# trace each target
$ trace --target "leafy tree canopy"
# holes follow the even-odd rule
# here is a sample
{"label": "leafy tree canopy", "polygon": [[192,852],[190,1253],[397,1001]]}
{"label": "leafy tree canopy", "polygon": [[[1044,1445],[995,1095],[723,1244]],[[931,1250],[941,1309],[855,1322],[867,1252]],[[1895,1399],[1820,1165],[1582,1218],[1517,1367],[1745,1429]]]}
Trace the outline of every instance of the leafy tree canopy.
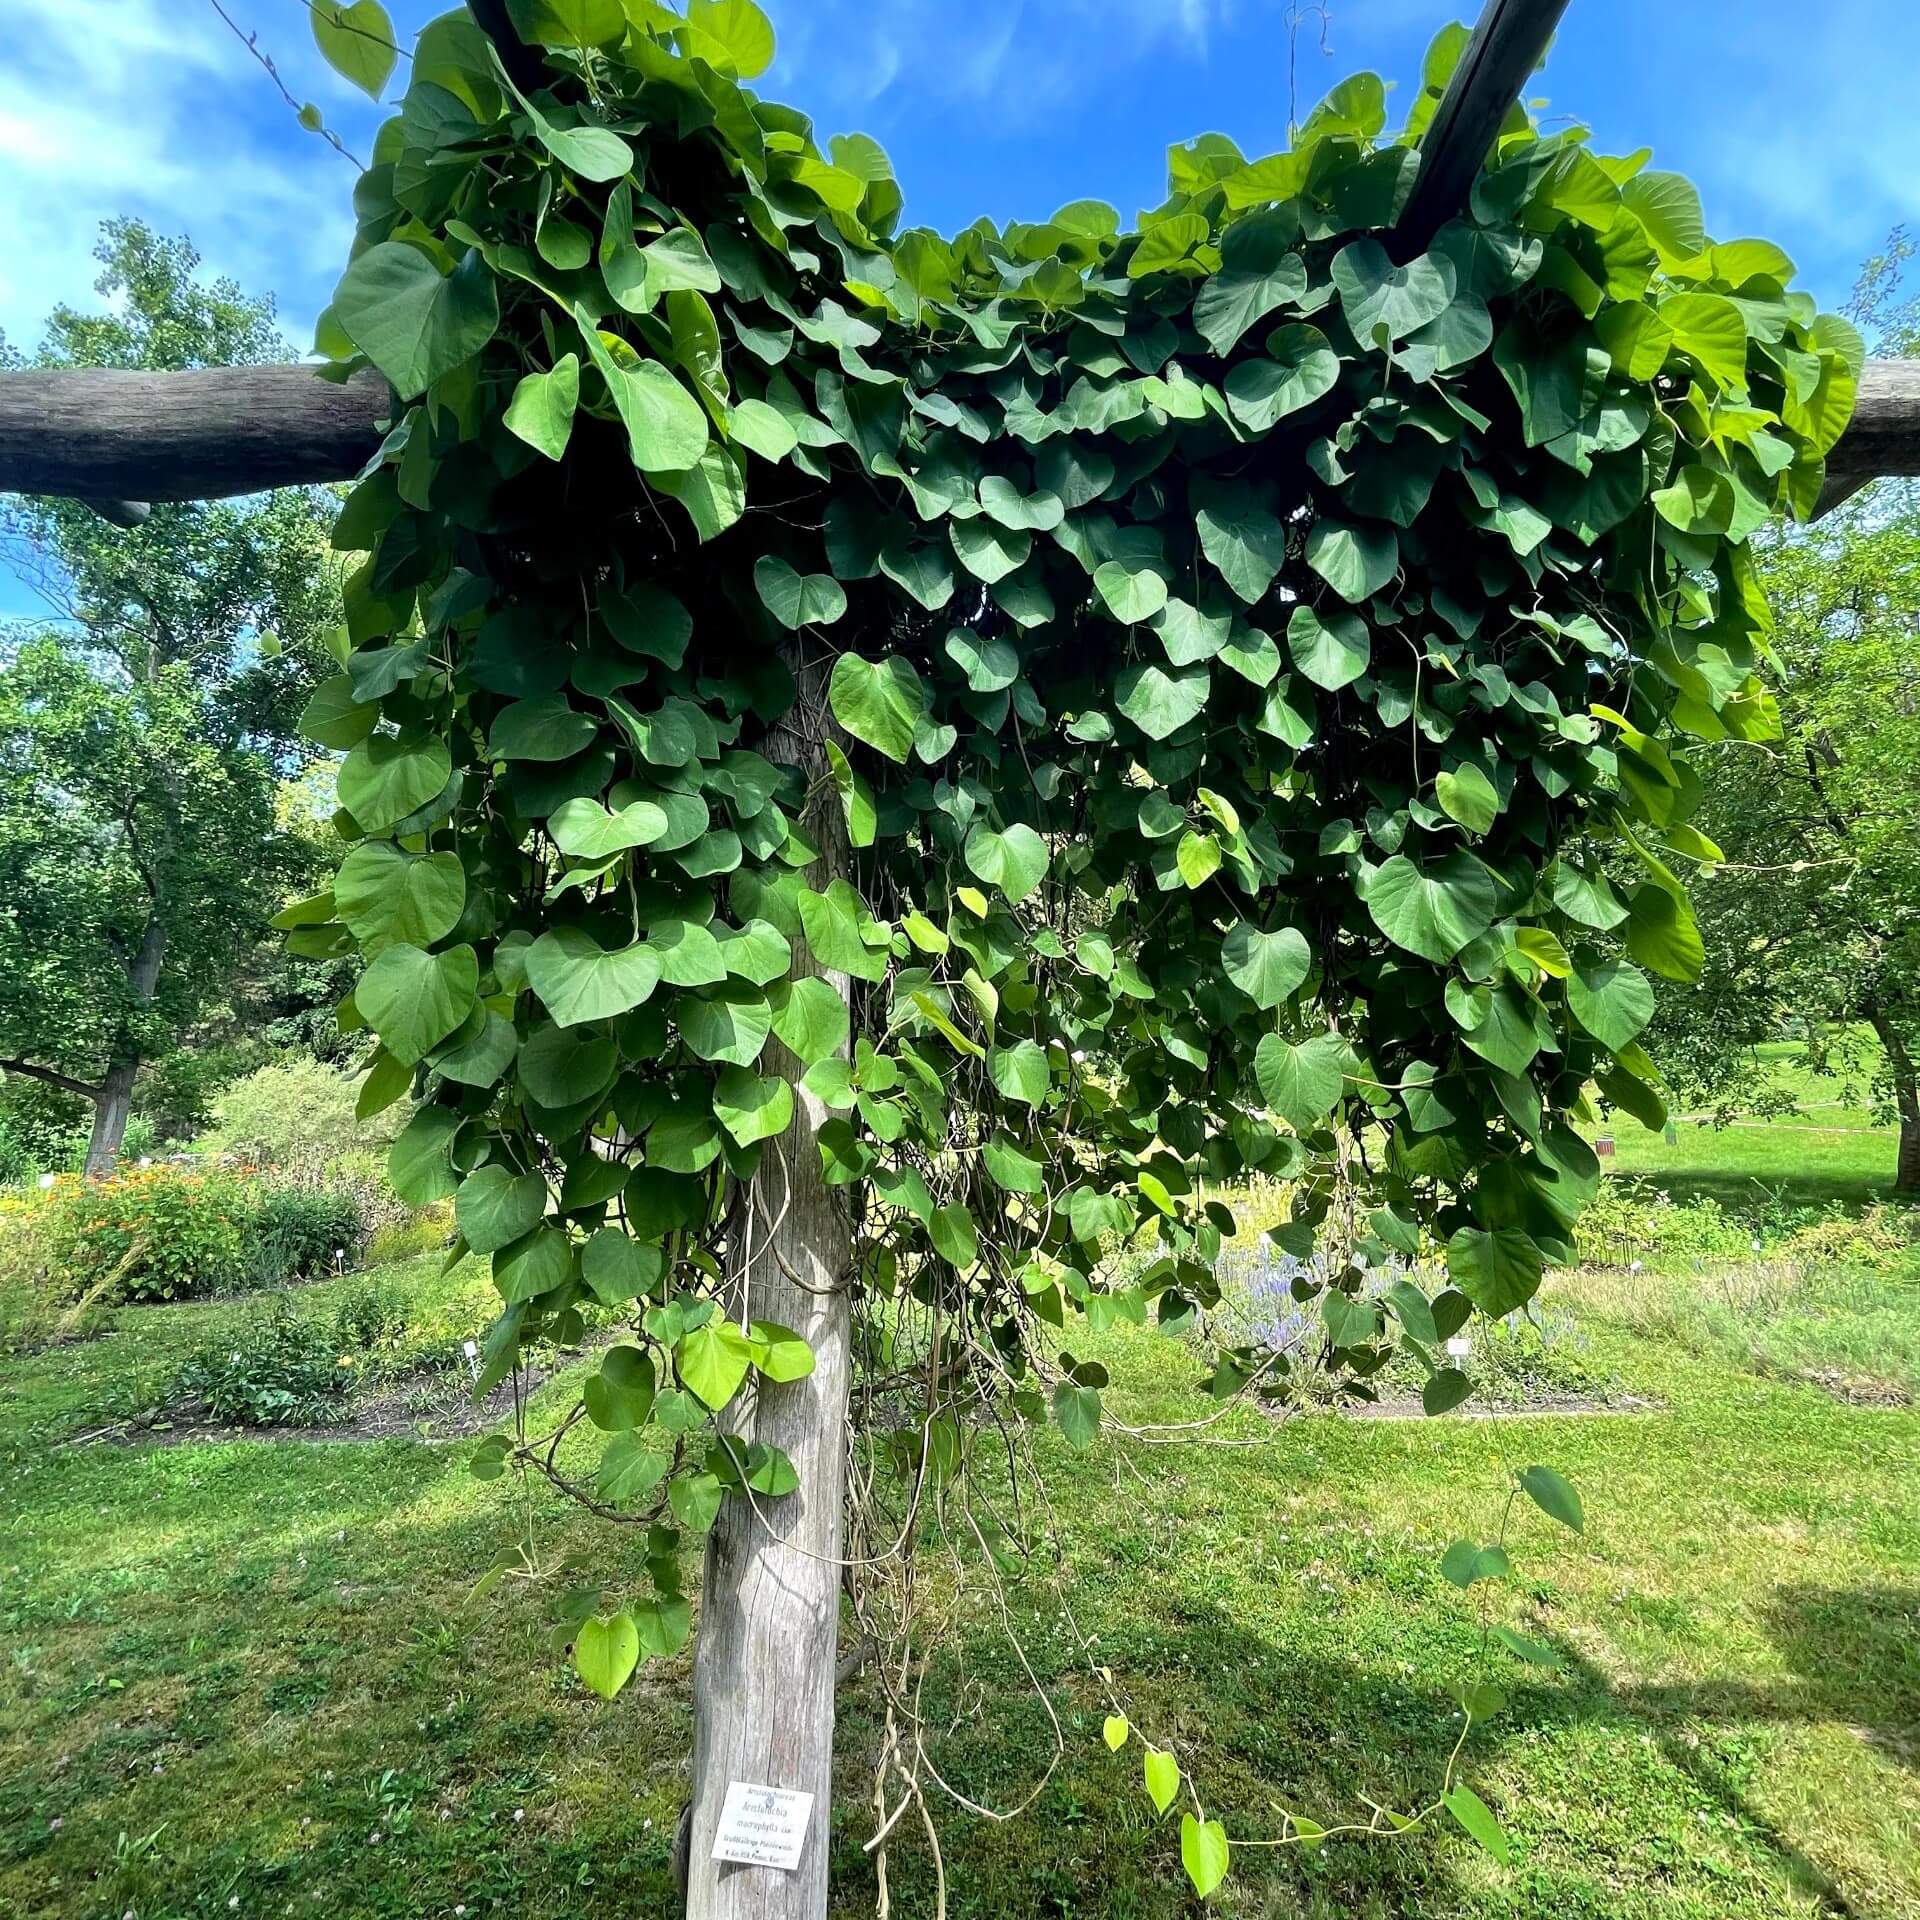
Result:
{"label": "leafy tree canopy", "polygon": [[1814,534],[1771,546],[1761,568],[1778,617],[1773,644],[1789,749],[1763,757],[1729,746],[1711,751],[1701,823],[1730,863],[1697,886],[1708,961],[1699,989],[1662,1007],[1662,1050],[1684,1091],[1735,1108],[1750,1103],[1751,1047],[1778,1034],[1782,1016],[1871,1026],[1879,1042],[1881,1094],[1900,1127],[1897,1175],[1903,1190],[1920,1190],[1920,1106],[1914,1065],[1920,1054],[1920,510],[1896,500],[1869,501]]}
{"label": "leafy tree canopy", "polygon": [[[256,500],[158,506],[142,526],[117,528],[74,501],[11,501],[0,512],[0,536],[11,564],[49,603],[46,621],[15,624],[0,648],[0,1060],[14,1070],[56,1076],[98,1101],[95,1161],[112,1159],[133,1073],[214,998],[306,862],[274,813],[274,781],[297,764],[296,722],[339,617],[337,567],[325,545],[332,504],[316,493],[287,492]],[[270,301],[245,296],[229,281],[201,282],[190,242],[162,239],[135,222],[110,222],[97,250],[107,314],[56,309],[34,365],[166,369],[286,358]],[[23,364],[0,342],[0,362]]]}

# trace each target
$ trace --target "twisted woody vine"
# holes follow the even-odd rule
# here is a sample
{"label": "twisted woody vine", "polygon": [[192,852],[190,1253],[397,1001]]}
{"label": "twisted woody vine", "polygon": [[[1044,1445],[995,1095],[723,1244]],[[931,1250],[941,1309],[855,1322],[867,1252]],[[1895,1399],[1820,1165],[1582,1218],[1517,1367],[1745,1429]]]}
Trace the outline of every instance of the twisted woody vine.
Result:
{"label": "twisted woody vine", "polygon": [[[1231,1191],[1263,1178],[1290,1195],[1283,1245],[1328,1253],[1317,1309],[1333,1364],[1362,1379],[1405,1349],[1437,1414],[1470,1391],[1444,1346],[1469,1318],[1524,1309],[1596,1184],[1589,1092],[1657,1126],[1659,1070],[1638,1043],[1660,979],[1688,982],[1702,962],[1685,876],[1719,852],[1696,828],[1691,743],[1777,737],[1750,534],[1776,514],[1808,515],[1853,402],[1860,338],[1789,285],[1791,262],[1763,240],[1710,241],[1687,181],[1511,113],[1462,213],[1408,259],[1391,233],[1465,30],[1440,36],[1397,134],[1377,77],[1345,81],[1270,158],[1211,134],[1170,152],[1168,198],[1132,227],[1092,200],[1033,224],[909,230],[885,153],[756,94],[773,35],[750,0],[512,0],[512,21],[545,64],[529,90],[465,11],[429,24],[355,196],[360,230],[319,336],[340,377],[370,363],[392,386],[391,431],[342,511],[335,544],[354,556],[339,664],[305,721],[341,764],[335,884],[282,916],[296,952],[365,958],[341,1020],[374,1040],[362,1110],[418,1097],[392,1163],[407,1200],[453,1199],[462,1254],[488,1258],[500,1296],[483,1383],[581,1337],[589,1304],[626,1322],[560,1420],[485,1441],[476,1472],[544,1476],[646,1538],[647,1591],[578,1599],[562,1631],[583,1678],[606,1697],[692,1632],[682,1563],[730,1502],[770,1514],[800,1486],[786,1452],[742,1435],[753,1398],[814,1368],[804,1335],[753,1314],[754,1262],[808,1153],[847,1220],[855,1382],[850,1588],[863,1633],[907,1624],[905,1555],[929,1531],[987,1563],[1022,1548],[1015,1468],[1047,1424],[1082,1450],[1115,1423],[1074,1330],[1151,1321],[1207,1351],[1197,1411],[1234,1404],[1288,1361],[1208,1334]],[[1187,1781],[1180,1856],[1203,1896],[1227,1873],[1230,1839]],[[1360,1823],[1392,1832],[1442,1807],[1497,1853],[1505,1835],[1450,1762],[1433,1808]],[[1114,1703],[1107,1744],[1137,1744],[1156,1809],[1181,1796],[1182,1768]],[[1442,1570],[1464,1588],[1506,1573],[1505,1546],[1456,1541]],[[1511,1489],[1577,1529],[1579,1496],[1538,1466]],[[1444,1285],[1367,1283],[1393,1256],[1444,1265]],[[1489,1654],[1551,1661],[1552,1651],[1489,1618]],[[1262,1844],[1311,1843],[1331,1830],[1300,1814]],[[1500,1703],[1485,1679],[1463,1691],[1464,1728]]]}

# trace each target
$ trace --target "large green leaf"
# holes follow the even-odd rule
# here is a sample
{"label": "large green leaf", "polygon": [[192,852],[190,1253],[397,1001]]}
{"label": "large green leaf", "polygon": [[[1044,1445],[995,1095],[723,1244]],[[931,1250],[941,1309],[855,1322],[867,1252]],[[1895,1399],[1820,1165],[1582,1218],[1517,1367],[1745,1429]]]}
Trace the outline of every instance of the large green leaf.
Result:
{"label": "large green leaf", "polygon": [[917,673],[907,661],[892,657],[873,662],[849,651],[837,657],[829,681],[829,702],[835,718],[850,736],[902,765],[913,751],[916,726],[926,708],[926,694]]}
{"label": "large green leaf", "polygon": [[785,1133],[795,1113],[792,1086],[780,1077],[759,1077],[742,1065],[728,1065],[716,1079],[713,1099],[715,1119],[741,1147]]}
{"label": "large green leaf", "polygon": [[747,1334],[736,1324],[717,1316],[680,1339],[675,1352],[676,1366],[682,1384],[709,1408],[717,1411],[729,1403],[749,1375],[754,1348]]}
{"label": "large green leaf", "polygon": [[1050,1074],[1046,1052],[1031,1039],[1021,1039],[1009,1047],[990,1049],[987,1058],[989,1075],[995,1087],[1004,1098],[1037,1108],[1044,1104],[1050,1084]]}
{"label": "large green leaf", "polygon": [[1123,668],[1114,684],[1117,709],[1151,740],[1165,740],[1205,710],[1210,676],[1204,664],[1174,669],[1149,660]]}
{"label": "large green leaf", "polygon": [[1546,1260],[1529,1234],[1517,1228],[1478,1229],[1461,1227],[1447,1243],[1446,1258],[1449,1277],[1487,1316],[1499,1319],[1525,1305],[1537,1290]]}
{"label": "large green leaf", "polygon": [[553,461],[561,459],[570,437],[579,395],[580,363],[575,353],[564,353],[548,371],[523,375],[502,418],[508,429]]}
{"label": "large green leaf", "polygon": [[1297,929],[1287,926],[1267,933],[1242,920],[1227,934],[1222,947],[1222,964],[1228,978],[1266,1012],[1277,1008],[1304,982],[1312,964],[1309,943]]}
{"label": "large green leaf", "polygon": [[1688,985],[1698,982],[1704,968],[1704,944],[1690,907],[1665,887],[1648,881],[1632,895],[1625,931],[1627,945],[1634,958],[1664,978]]}
{"label": "large green leaf", "polygon": [[466,1020],[475,1005],[479,962],[472,946],[462,945],[434,955],[410,944],[396,943],[385,946],[371,962],[355,989],[355,1003],[363,1018],[400,1062],[411,1066]]}
{"label": "large green leaf", "polygon": [[1399,341],[1436,318],[1452,303],[1456,287],[1453,260],[1441,253],[1422,254],[1398,266],[1380,243],[1370,238],[1352,242],[1335,255],[1330,270],[1349,326],[1357,339],[1370,344],[1378,340]]}
{"label": "large green leaf", "polygon": [[451,757],[446,742],[438,738],[421,739],[400,735],[375,735],[353,748],[341,765],[337,781],[340,802],[364,831],[378,834],[420,809],[442,792],[451,776]]}
{"label": "large green leaf", "polygon": [[698,998],[682,993],[675,1002],[674,1016],[686,1044],[699,1059],[750,1067],[758,1058],[772,1030],[772,1012],[764,992],[746,982],[731,982]]}
{"label": "large green leaf", "polygon": [[1240,424],[1254,432],[1267,432],[1282,419],[1332,392],[1339,379],[1339,361],[1325,335],[1309,324],[1295,323],[1277,328],[1268,340],[1268,358],[1244,361],[1229,372],[1225,385],[1228,407]]}
{"label": "large green leaf", "polygon": [[1198,510],[1195,521],[1203,552],[1229,586],[1245,603],[1254,604],[1264,596],[1286,558],[1286,531],[1272,514],[1247,502],[1244,495],[1214,494]]}
{"label": "large green leaf", "polygon": [[494,720],[487,746],[495,759],[546,762],[568,760],[592,744],[599,730],[593,715],[573,708],[564,694],[556,692],[516,701],[502,709]]}
{"label": "large green leaf", "polygon": [[801,574],[775,555],[763,555],[754,565],[754,582],[759,598],[782,626],[793,631],[807,625],[830,625],[839,619],[848,606],[845,591],[831,573]]}
{"label": "large green leaf", "polygon": [[845,1048],[851,1025],[845,1001],[830,983],[813,977],[774,987],[769,997],[773,1013],[773,1035],[807,1068]]}
{"label": "large green leaf", "polygon": [[377,101],[393,72],[399,51],[392,20],[380,0],[312,0],[309,15],[313,36],[321,54],[337,72]]}
{"label": "large green leaf", "polygon": [[1307,290],[1305,258],[1297,251],[1298,223],[1290,214],[1269,211],[1232,223],[1222,240],[1222,270],[1203,286],[1193,304],[1193,325],[1217,356],[1226,357],[1249,327],[1277,307],[1300,298]]}
{"label": "large green leaf", "polygon": [[458,922],[466,897],[466,876],[457,856],[451,853],[412,855],[389,841],[369,841],[353,849],[340,866],[333,888],[337,912],[366,952],[394,939],[425,948],[450,933]]}
{"label": "large green leaf", "polygon": [[609,1616],[594,1614],[580,1622],[574,1633],[574,1665],[581,1679],[604,1700],[613,1700],[637,1669],[640,1653],[639,1635],[632,1615],[624,1610]]}
{"label": "large green leaf", "polygon": [[706,450],[709,436],[706,413],[685,385],[660,361],[640,357],[615,336],[603,337],[592,317],[583,308],[575,313],[584,343],[627,430],[632,461],[637,470],[652,475],[693,470]]}
{"label": "large green leaf", "polygon": [[753,0],[689,0],[682,34],[688,53],[744,81],[758,76],[771,64],[775,49],[775,33],[766,15]]}
{"label": "large green leaf", "polygon": [[1488,869],[1462,848],[1438,861],[1419,864],[1406,855],[1396,855],[1377,869],[1367,886],[1365,901],[1373,922],[1393,943],[1436,963],[1446,962],[1493,923],[1498,896]]}
{"label": "large green leaf", "polygon": [[1441,771],[1436,777],[1436,798],[1446,814],[1474,833],[1484,834],[1490,831],[1500,811],[1498,792],[1484,771],[1473,762],[1464,762],[1452,769]]}
{"label": "large green leaf", "polygon": [[1339,1102],[1344,1084],[1344,1046],[1335,1034],[1317,1034],[1298,1046],[1270,1033],[1262,1038],[1255,1055],[1255,1076],[1266,1105],[1286,1119],[1296,1133],[1308,1133],[1325,1120]]}
{"label": "large green leaf", "polygon": [[331,310],[345,333],[407,400],[478,353],[492,338],[499,324],[499,307],[494,276],[477,250],[469,249],[447,275],[420,249],[399,241],[381,241],[357,256],[335,289]]}
{"label": "large green leaf", "polygon": [[617,40],[626,32],[627,18],[619,0],[507,0],[508,12],[517,35],[529,45],[579,49],[603,45]]}
{"label": "large green leaf", "polygon": [[1349,685],[1367,671],[1371,656],[1371,639],[1365,621],[1346,608],[1322,612],[1303,603],[1296,606],[1290,616],[1287,632],[1288,652],[1295,666],[1307,680],[1331,693]]}
{"label": "large green leaf", "polygon": [[1576,966],[1566,983],[1568,1006],[1583,1028],[1616,1054],[1630,1044],[1651,1020],[1655,1006],[1654,990],[1643,974],[1625,961],[1608,960]]}
{"label": "large green leaf", "polygon": [[1225,1879],[1230,1865],[1230,1848],[1223,1824],[1217,1820],[1199,1819],[1190,1812],[1182,1815],[1181,1850],[1182,1863],[1197,1896],[1205,1900]]}
{"label": "large green leaf", "polygon": [[1017,904],[1026,899],[1043,880],[1050,860],[1046,843],[1031,826],[1018,822],[1000,832],[980,825],[969,833],[963,850],[967,866],[976,876],[1000,888],[1010,903]]}
{"label": "large green leaf", "polygon": [[644,942],[609,952],[584,928],[561,926],[545,931],[526,952],[527,981],[561,1028],[617,1017],[646,1002],[661,980],[661,962],[655,949]]}
{"label": "large green leaf", "polygon": [[1392,528],[1370,523],[1343,524],[1332,520],[1319,520],[1308,534],[1306,553],[1308,563],[1341,597],[1357,605],[1373,598],[1392,580],[1399,565],[1398,541]]}
{"label": "large green leaf", "polygon": [[1094,587],[1115,620],[1125,624],[1139,624],[1151,619],[1167,602],[1166,582],[1149,568],[1134,572],[1117,560],[1101,563],[1094,573]]}
{"label": "large green leaf", "polygon": [[563,803],[548,818],[547,831],[561,851],[572,858],[599,861],[619,852],[649,846],[669,835],[670,818],[662,806],[644,799],[633,800],[614,812],[597,799],[583,796]]}
{"label": "large green leaf", "polygon": [[516,1176],[509,1167],[489,1163],[468,1176],[456,1194],[455,1215],[459,1232],[473,1252],[487,1254],[504,1247],[531,1231],[545,1217],[549,1193],[544,1179],[535,1172]]}

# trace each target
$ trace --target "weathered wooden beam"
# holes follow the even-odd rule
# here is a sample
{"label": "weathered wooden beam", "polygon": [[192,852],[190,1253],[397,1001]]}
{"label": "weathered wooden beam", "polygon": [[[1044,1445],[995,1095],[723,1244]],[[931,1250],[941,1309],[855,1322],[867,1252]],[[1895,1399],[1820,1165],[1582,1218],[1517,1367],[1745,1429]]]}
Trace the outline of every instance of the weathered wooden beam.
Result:
{"label": "weathered wooden beam", "polygon": [[112,503],[206,499],[351,478],[377,450],[390,401],[387,383],[366,371],[343,383],[326,379],[311,365],[273,365],[152,373],[109,369],[27,370],[0,373],[0,490]]}
{"label": "weathered wooden beam", "polygon": [[1394,230],[1393,247],[1402,260],[1425,250],[1441,227],[1465,208],[1474,182],[1506,118],[1544,54],[1569,0],[1488,0],[1421,142],[1419,168],[1410,197]]}
{"label": "weathered wooden beam", "polygon": [[[0,490],[103,502],[116,515],[134,511],[133,503],[201,498],[351,478],[376,448],[389,394],[378,376],[366,371],[343,385],[323,379],[309,366],[288,365],[156,374],[96,370],[0,372]],[[1419,174],[1394,239],[1401,251],[1417,251],[1466,204],[1478,170],[1566,7],[1569,0],[1488,0],[1423,141]],[[1829,457],[1829,479],[1818,510],[1824,512],[1881,474],[1920,474],[1920,362],[1872,362],[1864,372],[1855,420]],[[470,0],[471,11],[502,52],[503,63],[523,88],[542,84],[545,62],[514,35],[503,0]]]}
{"label": "weathered wooden beam", "polygon": [[1828,458],[1826,483],[1815,509],[1816,518],[1842,503],[1879,476],[1920,476],[1920,360],[1870,360],[1862,371],[1853,419]]}

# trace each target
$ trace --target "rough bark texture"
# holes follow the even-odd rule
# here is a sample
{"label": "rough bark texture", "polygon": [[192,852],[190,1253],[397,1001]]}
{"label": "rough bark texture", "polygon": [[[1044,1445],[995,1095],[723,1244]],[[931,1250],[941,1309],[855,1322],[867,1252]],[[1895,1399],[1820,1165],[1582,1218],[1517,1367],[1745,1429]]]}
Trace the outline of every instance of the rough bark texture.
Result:
{"label": "rough bark texture", "polygon": [[212,498],[351,478],[376,451],[391,398],[384,379],[365,371],[344,383],[323,379],[314,367],[294,364],[152,373],[105,369],[0,372],[0,490],[100,501],[124,510],[124,503]]}
{"label": "rough bark texture", "polygon": [[[727,1500],[708,1542],[694,1681],[695,1731],[687,1897],[688,1920],[822,1920],[827,1911],[830,1799],[850,1378],[849,1221],[840,1192],[825,1185],[815,1139],[827,1111],[796,1086],[796,1123],[780,1143],[785,1166],[769,1151],[757,1182],[751,1266],[733,1274],[734,1310],[794,1327],[814,1348],[815,1372],[802,1382],[760,1385],[743,1438],[784,1448],[799,1475],[800,1491],[776,1501]],[[735,1781],[811,1792],[814,1803],[801,1865],[793,1872],[715,1863],[710,1857],[728,1784]],[[825,769],[824,675],[801,673],[801,700],[763,749],[774,761],[799,766],[813,786]],[[847,842],[830,788],[807,822],[823,846],[828,873],[844,870]],[[846,976],[815,968],[796,944],[796,977],[813,973],[847,993]],[[799,1065],[775,1047],[768,1069],[800,1078]]]}
{"label": "rough bark texture", "polygon": [[1570,0],[1488,0],[1422,141],[1419,173],[1390,243],[1402,261],[1425,250],[1441,226],[1463,209],[1477,175],[1505,119],[1540,60]]}
{"label": "rough bark texture", "polygon": [[138,1061],[125,1061],[109,1069],[98,1094],[84,1166],[85,1177],[92,1179],[104,1178],[114,1173],[130,1114],[132,1092],[138,1069]]}
{"label": "rough bark texture", "polygon": [[1867,362],[1860,379],[1854,415],[1842,437],[1828,457],[1826,482],[1816,507],[1816,517],[1834,507],[1874,479],[1883,476],[1920,474],[1920,360],[1876,360]]}
{"label": "rough bark texture", "polygon": [[[128,1044],[117,1047],[95,1097],[94,1117],[84,1168],[87,1179],[103,1178],[115,1171],[130,1112],[132,1092],[140,1061],[138,1053]],[[128,965],[128,983],[132,1004],[137,1008],[149,1007],[155,995],[167,944],[167,928],[156,918],[149,920],[140,948]]]}
{"label": "rough bark texture", "polygon": [[1902,1036],[1880,1008],[1869,1008],[1868,1020],[1881,1044],[1893,1085],[1898,1126],[1895,1191],[1901,1195],[1920,1195],[1920,1072]]}

